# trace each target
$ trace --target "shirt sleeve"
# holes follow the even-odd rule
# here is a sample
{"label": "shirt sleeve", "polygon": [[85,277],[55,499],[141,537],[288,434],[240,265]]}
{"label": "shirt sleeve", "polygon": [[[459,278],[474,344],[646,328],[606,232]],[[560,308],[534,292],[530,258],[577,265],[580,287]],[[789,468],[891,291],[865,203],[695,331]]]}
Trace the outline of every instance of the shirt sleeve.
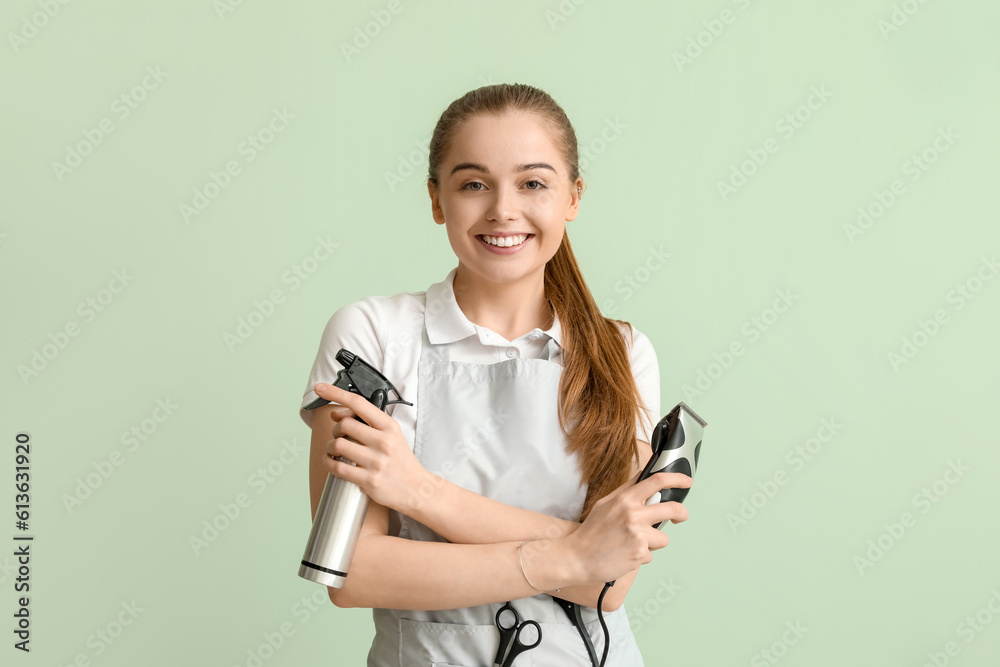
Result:
{"label": "shirt sleeve", "polygon": [[637,439],[650,443],[653,429],[661,417],[660,398],[660,380],[658,358],[650,340],[644,334],[633,328],[633,338],[631,350],[631,363],[633,374],[637,387],[642,398],[647,419],[640,417],[636,421]]}
{"label": "shirt sleeve", "polygon": [[346,305],[334,312],[327,323],[322,334],[318,351],[310,372],[298,415],[311,430],[314,412],[304,408],[319,397],[313,392],[314,385],[320,382],[331,384],[337,379],[338,372],[344,368],[335,358],[339,350],[343,347],[377,368],[382,366],[384,359],[380,322],[373,303],[369,298]]}

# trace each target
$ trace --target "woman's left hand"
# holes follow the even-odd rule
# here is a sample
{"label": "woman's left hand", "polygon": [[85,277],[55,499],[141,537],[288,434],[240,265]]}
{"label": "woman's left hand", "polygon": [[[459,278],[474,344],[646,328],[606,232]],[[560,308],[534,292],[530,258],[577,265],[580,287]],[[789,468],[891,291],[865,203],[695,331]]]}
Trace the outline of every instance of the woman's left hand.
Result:
{"label": "woman's left hand", "polygon": [[[362,396],[334,386],[320,383],[313,388],[318,396],[341,406],[332,411],[332,440],[328,442],[323,463],[328,472],[357,485],[376,503],[407,514],[420,497],[418,489],[428,482],[428,473],[414,455],[396,420],[373,405]],[[341,456],[358,465],[335,460],[335,456]],[[355,415],[359,416],[366,424],[354,419]]]}

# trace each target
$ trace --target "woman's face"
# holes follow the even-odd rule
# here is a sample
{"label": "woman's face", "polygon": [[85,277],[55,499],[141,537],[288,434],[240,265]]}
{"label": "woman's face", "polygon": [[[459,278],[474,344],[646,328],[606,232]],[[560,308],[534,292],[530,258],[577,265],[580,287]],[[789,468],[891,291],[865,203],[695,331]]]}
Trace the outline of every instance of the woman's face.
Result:
{"label": "woman's face", "polygon": [[[479,114],[464,121],[454,136],[440,166],[438,188],[428,182],[434,220],[446,226],[450,243],[461,264],[484,280],[495,283],[507,283],[531,276],[542,279],[545,265],[557,251],[564,233],[565,222],[576,218],[579,204],[578,186],[582,187],[582,178],[571,183],[567,165],[536,114],[509,111],[503,115]],[[486,239],[503,244],[522,242],[512,247],[496,247]]]}

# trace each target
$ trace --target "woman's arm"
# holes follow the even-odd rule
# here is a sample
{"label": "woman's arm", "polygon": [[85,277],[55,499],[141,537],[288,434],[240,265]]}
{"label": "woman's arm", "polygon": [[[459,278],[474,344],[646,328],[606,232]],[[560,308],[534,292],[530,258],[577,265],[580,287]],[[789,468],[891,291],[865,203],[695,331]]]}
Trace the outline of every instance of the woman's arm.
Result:
{"label": "woman's arm", "polygon": [[[504,504],[458,486],[436,475],[427,473],[427,480],[422,487],[421,503],[406,514],[451,542],[465,544],[491,544],[508,541],[518,545],[525,540],[552,540],[569,535],[580,527],[580,523],[557,518],[533,511]],[[565,587],[558,593],[559,597],[595,608],[604,584],[594,585]],[[605,611],[613,611],[621,606],[637,573],[638,568],[617,580],[614,587],[606,594],[603,607]],[[525,545],[524,567],[534,583],[535,564],[531,562],[533,549],[539,550],[538,558],[543,557],[548,548],[548,541],[535,545]]]}
{"label": "woman's arm", "polygon": [[[620,515],[603,514],[604,529],[583,531],[583,536],[568,540],[582,526],[502,504],[448,483],[433,483],[434,492],[403,493],[399,490],[421,488],[405,475],[406,465],[394,465],[386,478],[372,482],[372,471],[364,467],[372,453],[365,446],[338,440],[347,449],[336,452],[360,463],[362,468],[324,458],[331,440],[331,423],[339,420],[332,405],[319,408],[314,423],[310,476],[314,512],[328,471],[349,479],[365,476],[362,485],[373,498],[347,584],[342,590],[331,589],[331,599],[340,606],[350,606],[437,609],[493,602],[537,594],[521,573],[516,547],[525,539],[538,539],[524,546],[523,563],[533,582],[551,591],[560,586],[560,597],[594,607],[605,580],[618,579],[605,600],[606,611],[619,607],[641,563],[651,560],[650,550],[665,547],[669,538],[651,526],[662,519],[644,515],[637,525],[628,526],[629,518],[620,516],[623,502],[642,508],[641,500],[670,483],[659,479],[660,485],[608,506]],[[377,500],[393,497],[398,509],[440,533],[449,531],[438,523],[457,519],[457,524],[493,525],[492,543],[470,544],[421,543],[387,536],[388,510]],[[355,406],[371,427],[349,418],[351,434],[377,449],[387,442],[380,436],[373,443],[372,432],[390,431],[394,420],[364,402]],[[678,523],[686,518],[686,510],[678,504],[663,516]],[[346,405],[356,397],[335,388],[323,398],[340,400]],[[413,456],[404,440],[405,450],[381,456],[399,463]],[[642,547],[626,554],[619,547],[639,538]],[[673,475],[674,487],[691,483],[685,476]],[[617,570],[604,567],[595,578],[594,564],[606,562]],[[340,417],[353,416],[353,412],[340,407]],[[606,539],[611,533],[619,533],[620,539]],[[478,517],[476,522],[468,522],[469,515]],[[421,572],[420,578],[412,578],[412,572]]]}
{"label": "woman's arm", "polygon": [[[388,508],[371,499],[345,585],[340,589],[328,588],[331,601],[339,607],[361,607],[430,609],[450,609],[530,596],[536,594],[521,574],[517,551],[520,541],[477,545],[453,544],[402,539],[388,536]],[[333,421],[331,417],[338,406],[328,405],[316,409],[312,432],[309,470],[311,513],[315,517],[328,472],[324,464]],[[563,555],[559,576],[573,578],[572,563]],[[540,581],[554,578],[543,566],[537,573]],[[542,566],[556,562],[549,558]],[[524,556],[531,557],[531,549]]]}
{"label": "woman's arm", "polygon": [[[371,502],[345,585],[342,589],[329,589],[330,599],[339,607],[376,607],[383,608],[446,609],[493,603],[537,595],[522,573],[518,561],[518,541],[473,545],[418,541],[387,536],[388,508]],[[531,542],[524,546],[524,566],[535,584],[551,590],[562,588],[559,597],[594,607],[605,580],[619,580],[609,593],[622,585],[631,584],[635,572],[626,572],[652,559],[649,551],[666,545],[666,537],[658,544],[646,534],[639,548],[616,535],[608,538],[625,548],[609,549],[606,558],[580,558],[579,554],[591,552],[588,541],[581,546],[570,541],[572,537]],[[654,531],[650,524],[673,515],[665,504],[643,509],[645,516],[637,519],[638,525]],[[323,485],[313,484],[313,506],[317,504]],[[595,526],[597,534],[607,534],[606,526]],[[621,534],[639,527],[634,525]],[[605,610],[616,608],[606,604]]]}
{"label": "woman's arm", "polygon": [[[519,540],[552,539],[568,535],[580,527],[580,523],[561,519],[498,502],[458,486],[441,477],[425,471],[427,477],[420,487],[420,501],[408,515],[430,528],[450,542],[480,544]],[[621,606],[638,572],[638,568],[617,580],[605,597],[603,607],[605,611],[614,611]],[[604,584],[593,586],[573,586],[562,589],[558,595],[564,599],[595,607]],[[634,483],[646,461],[642,460],[634,465],[630,479]],[[649,444],[639,441],[640,452],[649,450]],[[469,516],[478,518],[469,522]],[[525,570],[531,571],[526,563]]]}

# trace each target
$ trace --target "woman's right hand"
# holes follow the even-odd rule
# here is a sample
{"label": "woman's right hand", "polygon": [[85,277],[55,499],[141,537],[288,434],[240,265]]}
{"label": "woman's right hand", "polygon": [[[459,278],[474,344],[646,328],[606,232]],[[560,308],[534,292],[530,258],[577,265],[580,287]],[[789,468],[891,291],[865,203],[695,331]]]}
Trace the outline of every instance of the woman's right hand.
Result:
{"label": "woman's right hand", "polygon": [[[329,433],[333,438],[326,442],[322,464],[326,471],[357,485],[373,502],[408,514],[420,500],[421,485],[426,485],[430,476],[417,459],[404,436],[397,421],[361,396],[332,385],[320,383],[313,388],[317,395],[338,405],[328,414],[333,423]],[[343,457],[351,462],[340,461],[336,458]],[[357,420],[358,415],[364,422]]]}
{"label": "woman's right hand", "polygon": [[665,521],[680,523],[688,519],[687,507],[677,502],[658,503],[646,507],[645,502],[656,493],[665,488],[690,488],[693,482],[691,477],[678,473],[661,473],[653,475],[637,484],[632,480],[598,501],[580,527],[562,539],[577,557],[586,584],[614,581],[644,564],[652,561],[652,552],[668,545],[669,536],[653,525]]}

